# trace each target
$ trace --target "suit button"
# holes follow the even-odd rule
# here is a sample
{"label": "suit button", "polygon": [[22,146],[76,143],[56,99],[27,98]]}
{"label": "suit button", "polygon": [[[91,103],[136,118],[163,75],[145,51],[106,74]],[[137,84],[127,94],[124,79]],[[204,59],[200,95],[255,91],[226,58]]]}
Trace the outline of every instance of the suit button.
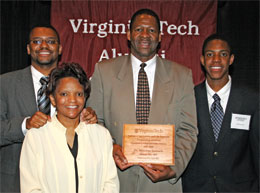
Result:
{"label": "suit button", "polygon": [[214,152],[214,156],[218,156],[218,152]]}

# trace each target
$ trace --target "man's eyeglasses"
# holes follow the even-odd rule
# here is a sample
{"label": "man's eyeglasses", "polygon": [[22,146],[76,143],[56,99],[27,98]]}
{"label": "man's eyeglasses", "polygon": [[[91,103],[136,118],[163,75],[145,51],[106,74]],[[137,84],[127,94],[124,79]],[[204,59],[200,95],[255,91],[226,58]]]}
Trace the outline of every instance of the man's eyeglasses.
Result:
{"label": "man's eyeglasses", "polygon": [[49,45],[53,45],[58,44],[58,40],[52,39],[33,39],[35,40],[31,40],[29,41],[36,45],[38,45],[42,44],[43,41],[45,41],[45,43]]}

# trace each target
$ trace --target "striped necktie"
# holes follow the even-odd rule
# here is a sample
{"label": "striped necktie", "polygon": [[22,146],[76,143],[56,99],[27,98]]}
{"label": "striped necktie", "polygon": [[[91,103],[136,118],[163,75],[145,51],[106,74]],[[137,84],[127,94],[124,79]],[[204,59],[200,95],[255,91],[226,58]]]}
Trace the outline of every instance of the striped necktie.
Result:
{"label": "striped necktie", "polygon": [[40,111],[46,114],[47,115],[51,114],[50,113],[50,100],[48,96],[47,97],[46,92],[48,81],[48,77],[42,77],[40,80],[41,85],[42,85],[40,89],[38,90],[37,95],[37,102],[39,111]]}
{"label": "striped necktie", "polygon": [[149,88],[148,79],[145,71],[144,70],[144,69],[146,65],[147,64],[143,63],[139,66],[141,67],[139,71],[138,78],[137,94],[136,101],[136,119],[138,124],[148,124],[148,120],[150,109],[151,102],[150,99]]}
{"label": "striped necktie", "polygon": [[211,107],[211,121],[213,129],[214,136],[215,138],[216,143],[218,138],[218,137],[221,127],[224,115],[223,109],[220,103],[220,97],[216,94],[214,94],[213,97],[214,101]]}

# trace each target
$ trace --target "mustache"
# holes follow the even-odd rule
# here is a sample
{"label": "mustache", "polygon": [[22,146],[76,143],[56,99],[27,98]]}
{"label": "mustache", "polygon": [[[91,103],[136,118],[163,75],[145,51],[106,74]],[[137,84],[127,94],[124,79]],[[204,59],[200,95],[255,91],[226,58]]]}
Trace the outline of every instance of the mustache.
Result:
{"label": "mustache", "polygon": [[151,41],[151,38],[149,37],[139,37],[139,39],[137,40],[142,41]]}
{"label": "mustache", "polygon": [[53,51],[47,48],[42,48],[36,51],[38,53],[42,51],[47,51],[51,53],[53,52]]}

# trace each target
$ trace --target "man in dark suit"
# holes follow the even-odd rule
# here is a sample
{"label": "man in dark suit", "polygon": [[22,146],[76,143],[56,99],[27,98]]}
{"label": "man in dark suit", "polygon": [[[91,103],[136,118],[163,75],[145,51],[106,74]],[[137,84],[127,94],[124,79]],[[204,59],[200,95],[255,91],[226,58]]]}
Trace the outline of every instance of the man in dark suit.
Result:
{"label": "man in dark suit", "polygon": [[[57,66],[58,58],[62,51],[59,36],[55,28],[51,26],[37,26],[32,29],[29,36],[29,41],[27,47],[27,52],[31,57],[31,66],[27,67],[24,69],[4,74],[0,76],[1,89],[0,92],[1,100],[0,104],[1,118],[0,130],[1,134],[0,147],[0,157],[1,161],[0,166],[0,192],[20,192],[19,175],[19,158],[23,140],[27,130],[34,128],[38,128],[44,125],[51,116],[39,111],[36,100],[37,92],[41,86],[40,80],[42,76],[48,76],[51,70]],[[88,108],[82,115],[82,120],[88,120],[89,123],[96,122],[96,117],[94,112]],[[51,106],[51,114],[55,113],[55,108]]]}
{"label": "man in dark suit", "polygon": [[231,79],[229,75],[229,66],[234,62],[234,56],[230,45],[227,39],[221,35],[213,34],[204,41],[202,52],[201,61],[206,73],[206,81],[195,87],[195,92],[199,133],[197,146],[194,154],[183,176],[183,192],[259,192],[259,98],[258,94],[246,88],[236,85]]}
{"label": "man in dark suit", "polygon": [[[96,111],[99,121],[107,127],[115,141],[113,148],[113,155],[116,163],[120,170],[118,170],[121,192],[182,192],[181,182],[179,178],[193,154],[197,140],[197,129],[194,92],[191,71],[185,67],[173,62],[161,58],[156,55],[158,43],[161,41],[160,24],[159,17],[151,10],[147,9],[143,9],[136,12],[132,17],[127,37],[131,44],[131,54],[127,56],[123,56],[96,64],[94,73],[91,82],[92,90],[88,101],[89,105]],[[134,124],[139,123],[136,108],[139,100],[138,93],[138,75],[142,69],[143,62],[146,64],[144,71],[147,76],[149,84],[149,96],[147,100],[151,102],[148,120],[148,124],[174,124],[176,141],[175,148],[175,166],[169,166],[150,164],[141,164],[141,166],[133,166],[128,163],[121,149],[124,124]]]}

